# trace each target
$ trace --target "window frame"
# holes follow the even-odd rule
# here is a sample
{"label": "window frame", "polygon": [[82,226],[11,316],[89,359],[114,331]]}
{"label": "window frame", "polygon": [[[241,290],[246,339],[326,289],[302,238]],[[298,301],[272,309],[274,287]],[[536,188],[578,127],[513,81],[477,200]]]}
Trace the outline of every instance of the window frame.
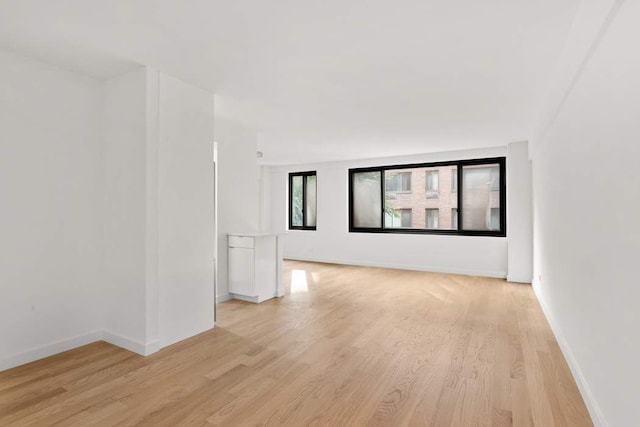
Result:
{"label": "window frame", "polygon": [[[288,215],[288,230],[296,230],[315,231],[317,228],[317,219],[318,215],[317,202],[317,192],[318,188],[317,173],[316,171],[307,171],[303,172],[293,172],[289,173],[288,186],[288,206],[289,210]],[[307,222],[307,214],[306,210],[307,202],[307,177],[314,176],[316,177],[316,225],[310,226],[305,225]],[[293,179],[298,176],[302,177],[302,226],[297,226],[293,225],[293,195],[292,191],[293,185]]]}
{"label": "window frame", "polygon": [[[437,192],[439,193],[440,186],[439,171],[437,170],[428,170],[426,171],[425,172],[425,191],[428,192]],[[437,177],[435,181],[437,185],[435,189],[429,188],[429,175],[434,175]],[[433,184],[433,177],[431,181]]]}
{"label": "window frame", "polygon": [[429,215],[430,212],[436,212],[435,219],[439,227],[440,219],[439,211],[440,213],[440,208],[425,208],[425,225],[426,225],[425,229],[430,230],[439,229],[437,228],[430,228],[428,227]]}
{"label": "window frame", "polygon": [[[425,193],[426,199],[439,199],[440,193],[440,175],[439,170],[425,170]],[[433,176],[435,176],[435,182],[437,184],[435,189],[429,189],[429,178],[431,175],[431,183],[433,184],[434,181]]]}
{"label": "window frame", "polygon": [[[428,234],[474,236],[507,237],[506,170],[506,157],[499,157],[446,161],[426,163],[419,163],[358,168],[349,168],[348,173],[348,232],[353,233],[384,233],[407,234]],[[458,208],[458,226],[462,227],[464,214],[463,203],[464,186],[463,177],[463,166],[476,166],[498,164],[500,175],[500,230],[465,230],[460,228],[456,230],[438,229],[390,228],[384,228],[385,196],[385,170],[391,170],[421,168],[455,166],[457,167],[457,186],[455,194],[457,198]],[[381,227],[354,227],[354,199],[353,184],[354,174],[363,172],[378,172],[382,175],[380,180],[381,210]]]}

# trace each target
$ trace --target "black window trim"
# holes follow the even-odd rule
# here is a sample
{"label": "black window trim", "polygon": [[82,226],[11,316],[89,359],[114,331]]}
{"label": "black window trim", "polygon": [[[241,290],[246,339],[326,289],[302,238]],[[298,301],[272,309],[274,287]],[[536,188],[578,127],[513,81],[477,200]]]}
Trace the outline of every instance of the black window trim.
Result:
{"label": "black window trim", "polygon": [[[300,230],[315,231],[317,228],[317,171],[306,171],[304,172],[293,172],[289,173],[289,189],[288,193],[289,203],[289,217],[288,230]],[[306,226],[307,221],[306,204],[306,194],[307,178],[309,176],[316,176],[316,225],[312,226]],[[302,211],[303,217],[302,226],[293,226],[293,197],[292,193],[293,183],[293,178],[297,176],[302,176]]]}
{"label": "black window trim", "polygon": [[[472,159],[423,163],[419,163],[358,168],[352,168],[348,170],[349,214],[349,232],[363,233],[423,234],[448,235],[506,237],[507,233],[506,220],[507,211],[506,194],[506,157],[493,157],[491,158]],[[391,170],[450,166],[457,166],[457,190],[456,194],[458,201],[458,222],[459,228],[463,223],[463,211],[462,206],[463,190],[463,166],[485,165],[486,164],[498,164],[500,173],[500,230],[468,230],[420,229],[398,228],[384,228],[385,170]],[[355,227],[353,207],[354,198],[353,189],[353,174],[362,172],[380,172],[381,189],[381,227]]]}

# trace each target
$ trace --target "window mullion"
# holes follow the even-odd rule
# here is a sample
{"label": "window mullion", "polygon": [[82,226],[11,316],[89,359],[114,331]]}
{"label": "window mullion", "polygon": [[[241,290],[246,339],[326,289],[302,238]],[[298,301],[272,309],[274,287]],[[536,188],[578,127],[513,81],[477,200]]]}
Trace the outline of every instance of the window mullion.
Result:
{"label": "window mullion", "polygon": [[381,230],[385,229],[385,223],[384,225],[385,215],[385,179],[386,181],[385,174],[385,169],[381,167],[380,171],[381,177],[380,181],[381,183],[381,217],[380,228]]}
{"label": "window mullion", "polygon": [[301,175],[302,181],[302,208],[301,206],[302,214],[302,226],[303,228],[307,226],[306,209],[306,186],[307,182],[306,175]]}
{"label": "window mullion", "polygon": [[462,174],[463,169],[461,164],[457,164],[457,200],[458,208],[457,212],[458,218],[458,231],[463,230],[463,192],[462,190],[463,186],[462,179],[463,181],[463,172]]}
{"label": "window mullion", "polygon": [[293,175],[289,173],[289,228],[293,228]]}

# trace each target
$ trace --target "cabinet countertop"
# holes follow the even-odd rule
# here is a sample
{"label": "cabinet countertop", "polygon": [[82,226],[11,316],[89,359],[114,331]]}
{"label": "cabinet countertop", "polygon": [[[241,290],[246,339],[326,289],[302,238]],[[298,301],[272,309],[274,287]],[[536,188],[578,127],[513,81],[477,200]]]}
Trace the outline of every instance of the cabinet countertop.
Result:
{"label": "cabinet countertop", "polygon": [[227,233],[228,236],[250,237],[257,237],[276,236],[280,236],[288,234],[285,232],[249,232],[247,233]]}

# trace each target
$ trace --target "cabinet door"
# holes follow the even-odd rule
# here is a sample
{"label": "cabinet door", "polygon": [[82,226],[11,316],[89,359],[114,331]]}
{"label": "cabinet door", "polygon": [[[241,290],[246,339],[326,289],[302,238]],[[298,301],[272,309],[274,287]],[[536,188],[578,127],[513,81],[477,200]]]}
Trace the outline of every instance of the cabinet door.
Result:
{"label": "cabinet door", "polygon": [[276,289],[277,285],[276,280],[277,273],[276,268],[276,240],[275,236],[265,236],[256,240],[255,249],[255,273],[256,289],[260,299],[265,298],[270,298],[276,295],[277,291]]}
{"label": "cabinet door", "polygon": [[229,292],[247,296],[257,296],[254,278],[254,250],[246,248],[229,248]]}

